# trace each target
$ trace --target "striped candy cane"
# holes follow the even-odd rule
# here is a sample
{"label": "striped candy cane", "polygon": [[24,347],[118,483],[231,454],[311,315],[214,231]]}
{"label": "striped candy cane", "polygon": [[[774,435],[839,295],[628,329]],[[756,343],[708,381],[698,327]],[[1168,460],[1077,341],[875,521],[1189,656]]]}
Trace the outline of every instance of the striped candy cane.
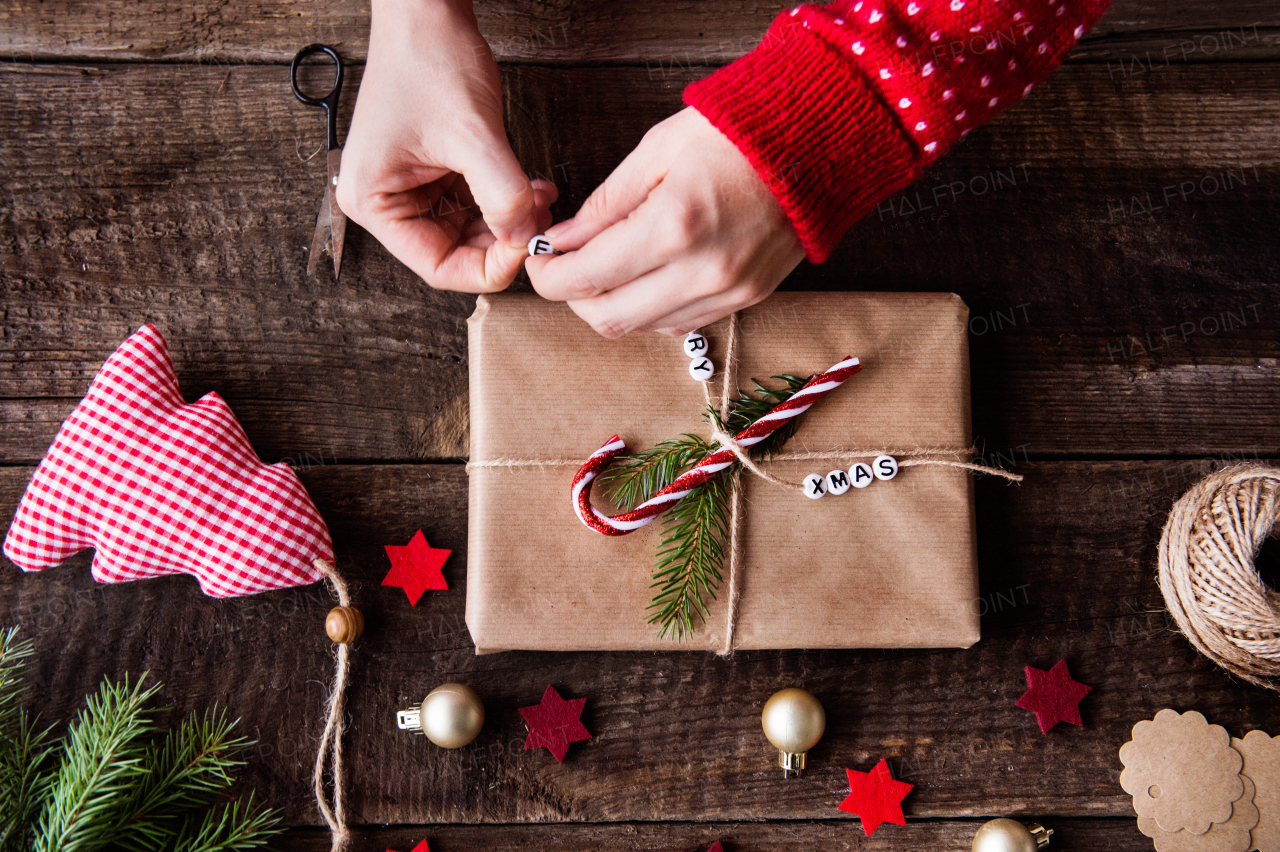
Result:
{"label": "striped candy cane", "polygon": [[[605,515],[592,506],[590,500],[592,482],[626,446],[616,434],[589,458],[576,474],[571,488],[576,513],[586,526],[605,535],[624,535],[647,524],[686,495],[738,460],[731,449],[720,449],[707,456],[648,500],[631,510],[614,516]],[[741,447],[748,448],[762,441],[788,421],[798,416],[861,369],[859,358],[847,357],[822,374],[812,379],[796,393],[737,434],[734,439]]]}

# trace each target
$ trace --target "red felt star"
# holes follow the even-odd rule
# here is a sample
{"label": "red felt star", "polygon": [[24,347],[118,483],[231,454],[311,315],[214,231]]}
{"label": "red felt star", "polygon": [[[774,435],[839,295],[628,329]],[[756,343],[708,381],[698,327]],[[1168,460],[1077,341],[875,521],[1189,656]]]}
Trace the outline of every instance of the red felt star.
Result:
{"label": "red felt star", "polygon": [[563,764],[570,743],[590,739],[591,735],[579,720],[587,699],[582,698],[565,701],[550,684],[540,704],[519,709],[530,730],[524,746],[525,750],[545,746]]}
{"label": "red felt star", "polygon": [[[427,841],[425,839],[415,846],[412,852],[429,852]],[[388,849],[386,852],[395,852],[395,850]]]}
{"label": "red felt star", "polygon": [[1017,706],[1035,713],[1041,730],[1045,734],[1060,721],[1082,726],[1078,704],[1093,688],[1073,680],[1070,675],[1064,658],[1047,671],[1028,666],[1024,668],[1029,689],[1015,702]]}
{"label": "red felt star", "polygon": [[905,819],[901,806],[902,801],[914,785],[892,779],[886,760],[882,759],[869,773],[846,769],[851,792],[838,808],[860,816],[865,835],[870,836],[884,821],[905,826]]}
{"label": "red felt star", "polygon": [[393,566],[381,585],[404,588],[412,607],[416,604],[426,590],[448,590],[441,568],[452,550],[431,548],[420,529],[406,546],[384,546]]}
{"label": "red felt star", "polygon": [[716,841],[713,845],[708,848],[707,852],[724,852],[720,842]]}

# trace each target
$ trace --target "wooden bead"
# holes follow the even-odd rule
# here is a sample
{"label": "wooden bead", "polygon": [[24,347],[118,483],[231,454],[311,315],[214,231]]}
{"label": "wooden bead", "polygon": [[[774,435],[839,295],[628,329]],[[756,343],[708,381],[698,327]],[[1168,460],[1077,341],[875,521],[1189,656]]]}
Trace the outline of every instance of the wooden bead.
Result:
{"label": "wooden bead", "polygon": [[354,607],[338,606],[330,610],[327,616],[325,624],[326,633],[333,642],[340,644],[349,644],[355,641],[362,635],[364,627],[364,620],[361,612]]}

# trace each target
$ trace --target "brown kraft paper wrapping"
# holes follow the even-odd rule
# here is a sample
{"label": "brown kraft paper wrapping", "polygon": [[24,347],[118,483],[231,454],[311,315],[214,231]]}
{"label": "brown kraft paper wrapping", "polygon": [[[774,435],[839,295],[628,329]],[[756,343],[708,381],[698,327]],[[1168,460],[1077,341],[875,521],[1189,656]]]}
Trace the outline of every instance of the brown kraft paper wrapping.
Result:
{"label": "brown kraft paper wrapping", "polygon": [[[481,296],[469,323],[471,442],[466,620],[478,654],[509,650],[722,650],[726,629],[728,567],[707,618],[685,642],[657,639],[657,626],[647,622],[652,567],[663,527],[661,518],[628,536],[608,537],[587,529],[574,514],[569,487],[579,465],[616,433],[632,452],[687,432],[706,435],[703,391],[690,376],[680,338],[638,332],[612,342],[601,337],[563,305],[522,293]],[[972,475],[965,470],[930,465],[903,468],[895,479],[814,500],[743,473],[739,605],[734,644],[737,649],[967,647],[979,640],[976,544]],[[784,452],[970,447],[971,431],[966,304],[955,294],[779,293],[739,314],[734,382],[739,388],[776,374],[818,374],[849,354],[861,358],[863,369],[805,413]],[[792,481],[852,464],[852,460],[773,461],[770,471]],[[718,373],[711,381],[712,399],[718,401],[728,320],[704,328]],[[475,465],[502,460],[573,460],[570,464],[512,467]],[[595,501],[604,510],[607,489],[598,487]]]}

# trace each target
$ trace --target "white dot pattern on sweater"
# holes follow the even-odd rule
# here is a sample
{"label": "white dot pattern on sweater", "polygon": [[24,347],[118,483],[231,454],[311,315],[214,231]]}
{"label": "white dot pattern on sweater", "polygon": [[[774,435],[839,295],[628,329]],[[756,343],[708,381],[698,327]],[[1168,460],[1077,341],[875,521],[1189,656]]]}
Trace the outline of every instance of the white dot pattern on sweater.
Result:
{"label": "white dot pattern on sweater", "polygon": [[[1068,14],[1075,4],[1066,0],[1049,0],[1028,21],[1027,0],[1006,3],[1002,0],[938,0],[938,10],[920,0],[879,0],[875,4],[845,0],[844,16],[826,18],[860,37],[850,43],[852,53],[870,66],[886,102],[900,113],[903,127],[915,134],[931,133],[932,124],[945,125],[943,138],[921,138],[920,150],[929,155],[940,151],[1031,88],[1016,77],[1039,79],[1036,70],[1049,60],[1036,57],[1058,57],[1069,45],[1068,34],[1080,39],[1085,31],[1079,20],[1051,24],[1042,38],[1026,43],[1037,22]],[[946,101],[956,104],[949,113],[937,114],[936,110]],[[859,16],[848,17],[849,8]]]}
{"label": "white dot pattern on sweater", "polygon": [[[886,175],[915,175],[965,135],[1026,94],[1055,67],[1101,13],[1108,0],[828,0],[823,4],[803,3],[775,21],[774,29],[754,54],[686,90],[685,102],[703,111],[718,127],[740,131],[740,146],[777,176],[784,156],[804,164],[841,163],[843,169],[882,169]],[[786,177],[779,197],[812,257],[822,257],[847,224],[842,217],[860,214],[889,181],[868,171],[869,182],[851,182],[849,190]],[[812,127],[778,115],[777,107],[812,96]],[[773,86],[772,82],[794,77],[793,91]],[[790,175],[817,174],[813,168],[787,171]]]}

